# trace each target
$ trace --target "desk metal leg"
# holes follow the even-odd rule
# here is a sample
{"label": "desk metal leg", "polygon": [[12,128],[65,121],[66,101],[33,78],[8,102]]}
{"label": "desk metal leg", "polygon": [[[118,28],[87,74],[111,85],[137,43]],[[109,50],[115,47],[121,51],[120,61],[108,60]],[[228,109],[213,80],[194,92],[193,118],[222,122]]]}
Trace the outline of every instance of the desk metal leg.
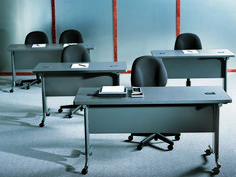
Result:
{"label": "desk metal leg", "polygon": [[216,167],[212,169],[212,170],[214,174],[218,174],[220,172],[220,168],[221,166],[219,162],[219,106],[221,105],[214,105],[214,115],[215,119],[214,128],[215,126],[214,135],[214,145],[213,149],[215,154],[215,157]]}
{"label": "desk metal leg", "polygon": [[87,106],[83,106],[84,110],[84,123],[85,139],[85,165],[82,171],[82,174],[87,174],[88,172],[88,163],[90,152],[90,140],[89,142],[90,138],[89,135],[88,116],[88,108]]}
{"label": "desk metal leg", "polygon": [[212,169],[213,174],[218,174],[220,171],[221,166],[219,162],[219,109],[220,105],[215,104],[213,110],[214,108],[214,127],[213,144],[213,150],[209,144],[209,148],[204,152],[206,153],[202,155],[204,159],[204,164],[208,163],[207,162],[207,156],[208,156],[214,153],[215,155],[215,159],[216,167]]}
{"label": "desk metal leg", "polygon": [[227,62],[228,58],[229,57],[225,58],[223,62],[224,62],[222,70],[224,73],[223,72],[224,76],[223,80],[224,84],[223,82],[224,86],[224,89],[227,93]]}
{"label": "desk metal leg", "polygon": [[16,73],[15,68],[14,56],[14,52],[11,52],[11,56],[12,70],[12,87],[10,91],[11,93],[14,92],[15,82]]}
{"label": "desk metal leg", "polygon": [[45,92],[45,80],[44,76],[41,76],[42,88],[42,101],[43,113],[43,117],[41,123],[39,125],[40,127],[44,127],[44,124],[46,116],[49,116],[50,115],[49,111],[47,107],[47,100]]}
{"label": "desk metal leg", "polygon": [[82,109],[82,108],[81,104],[79,107],[78,105],[75,109],[71,110],[70,111],[70,112],[68,116],[72,117],[71,116],[71,115],[77,112],[77,111]]}

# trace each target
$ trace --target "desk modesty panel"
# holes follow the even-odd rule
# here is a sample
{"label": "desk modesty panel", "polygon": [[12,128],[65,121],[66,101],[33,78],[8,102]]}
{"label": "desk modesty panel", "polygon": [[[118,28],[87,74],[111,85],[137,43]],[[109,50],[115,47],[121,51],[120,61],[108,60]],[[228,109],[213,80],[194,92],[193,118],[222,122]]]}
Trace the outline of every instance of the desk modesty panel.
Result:
{"label": "desk modesty panel", "polygon": [[130,98],[130,91],[126,97],[108,97],[96,96],[98,88],[80,88],[74,101],[74,105],[88,105],[89,127],[90,133],[152,133],[157,131],[166,133],[181,132],[214,132],[213,121],[214,123],[213,105],[216,104],[230,103],[231,99],[223,90],[222,88],[208,87],[165,87],[161,88],[149,87],[142,87],[144,98]]}

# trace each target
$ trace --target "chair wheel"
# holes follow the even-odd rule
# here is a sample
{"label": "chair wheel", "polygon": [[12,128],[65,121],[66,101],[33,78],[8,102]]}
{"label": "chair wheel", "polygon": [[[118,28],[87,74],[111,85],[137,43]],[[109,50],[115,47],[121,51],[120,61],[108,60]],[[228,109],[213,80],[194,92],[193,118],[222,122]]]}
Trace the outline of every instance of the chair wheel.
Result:
{"label": "chair wheel", "polygon": [[131,134],[128,138],[129,141],[132,141],[133,140],[133,136]]}
{"label": "chair wheel", "polygon": [[50,116],[50,112],[49,112],[45,114],[47,115],[45,116]]}
{"label": "chair wheel", "polygon": [[137,148],[137,150],[142,150],[142,145],[138,145]]}
{"label": "chair wheel", "polygon": [[205,151],[206,155],[211,155],[212,153],[213,152],[209,149],[208,149]]}
{"label": "chair wheel", "polygon": [[168,148],[168,150],[173,150],[173,145],[169,145]]}
{"label": "chair wheel", "polygon": [[58,112],[61,113],[63,112],[63,109],[59,108],[61,109],[58,109]]}
{"label": "chair wheel", "polygon": [[39,127],[44,127],[44,123],[42,121],[39,125]]}
{"label": "chair wheel", "polygon": [[30,85],[28,85],[27,88],[28,91],[30,89]]}
{"label": "chair wheel", "polygon": [[73,115],[69,114],[65,117],[70,118],[72,118],[72,116]]}
{"label": "chair wheel", "polygon": [[154,138],[155,141],[159,140],[158,139],[157,134]]}

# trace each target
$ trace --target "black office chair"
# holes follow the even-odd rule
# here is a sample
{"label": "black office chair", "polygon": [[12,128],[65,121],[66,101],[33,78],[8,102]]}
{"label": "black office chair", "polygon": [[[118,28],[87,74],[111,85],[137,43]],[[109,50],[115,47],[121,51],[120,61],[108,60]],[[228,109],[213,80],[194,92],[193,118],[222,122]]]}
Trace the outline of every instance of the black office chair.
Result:
{"label": "black office chair", "polygon": [[[168,78],[166,69],[162,61],[152,56],[144,56],[137,58],[133,63],[131,70],[131,85],[137,87],[164,87],[167,83]],[[155,139],[155,140],[159,139],[169,144],[168,149],[171,150],[173,149],[173,145],[174,145],[173,141],[172,141],[165,137],[166,136],[175,136],[176,141],[177,139],[178,141],[180,137],[180,133],[176,134],[152,133],[133,133],[128,137],[129,141],[133,141],[133,136],[148,136],[142,141],[141,141],[137,147],[138,150],[141,150],[143,146],[148,145],[151,140]]]}
{"label": "black office chair", "polygon": [[[176,39],[174,49],[177,50],[195,50],[202,49],[202,45],[200,39],[196,34],[190,33],[183,33],[179,35]],[[186,86],[191,86],[191,82],[189,77],[188,79],[187,77]]]}
{"label": "black office chair", "polygon": [[[79,45],[72,45],[68,46],[63,49],[61,58],[61,62],[70,62],[74,63],[83,62],[90,62],[90,57],[88,53],[86,48],[85,48],[81,45],[77,44]],[[64,108],[70,109],[70,113],[66,116],[70,118],[71,118],[73,113],[77,111],[80,108],[74,105],[63,105],[62,107],[61,105],[58,111],[60,113],[62,112]],[[71,110],[74,109],[73,111]]]}
{"label": "black office chair", "polygon": [[[34,31],[32,32],[31,32],[26,36],[25,41],[25,45],[36,44],[47,44],[49,43],[47,35],[44,32],[40,31]],[[36,75],[36,79],[24,80],[23,80],[18,84],[21,86],[23,86],[24,83],[29,83],[26,88],[29,89],[31,88],[29,87],[35,84],[39,84],[41,82],[39,77],[40,76]]]}
{"label": "black office chair", "polygon": [[82,34],[78,31],[73,29],[69,29],[71,30],[67,30],[63,32],[60,36],[59,42],[60,44],[67,43],[81,43],[85,42],[83,40]]}

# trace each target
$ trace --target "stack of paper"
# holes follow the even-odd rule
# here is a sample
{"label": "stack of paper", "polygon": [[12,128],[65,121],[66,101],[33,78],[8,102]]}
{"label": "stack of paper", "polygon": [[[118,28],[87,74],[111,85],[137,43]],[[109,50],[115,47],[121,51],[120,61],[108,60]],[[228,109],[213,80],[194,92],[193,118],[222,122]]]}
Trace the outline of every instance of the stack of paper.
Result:
{"label": "stack of paper", "polygon": [[103,86],[101,90],[101,92],[108,93],[120,93],[125,92],[125,87],[123,86]]}
{"label": "stack of paper", "polygon": [[46,44],[34,44],[33,43],[32,48],[42,47],[46,47]]}
{"label": "stack of paper", "polygon": [[71,65],[72,70],[73,69],[78,68],[88,68],[89,67],[89,63],[75,63]]}
{"label": "stack of paper", "polygon": [[65,47],[66,47],[70,45],[77,45],[77,43],[66,43],[62,46]]}
{"label": "stack of paper", "polygon": [[183,50],[183,53],[186,54],[198,54],[198,51],[196,50]]}

